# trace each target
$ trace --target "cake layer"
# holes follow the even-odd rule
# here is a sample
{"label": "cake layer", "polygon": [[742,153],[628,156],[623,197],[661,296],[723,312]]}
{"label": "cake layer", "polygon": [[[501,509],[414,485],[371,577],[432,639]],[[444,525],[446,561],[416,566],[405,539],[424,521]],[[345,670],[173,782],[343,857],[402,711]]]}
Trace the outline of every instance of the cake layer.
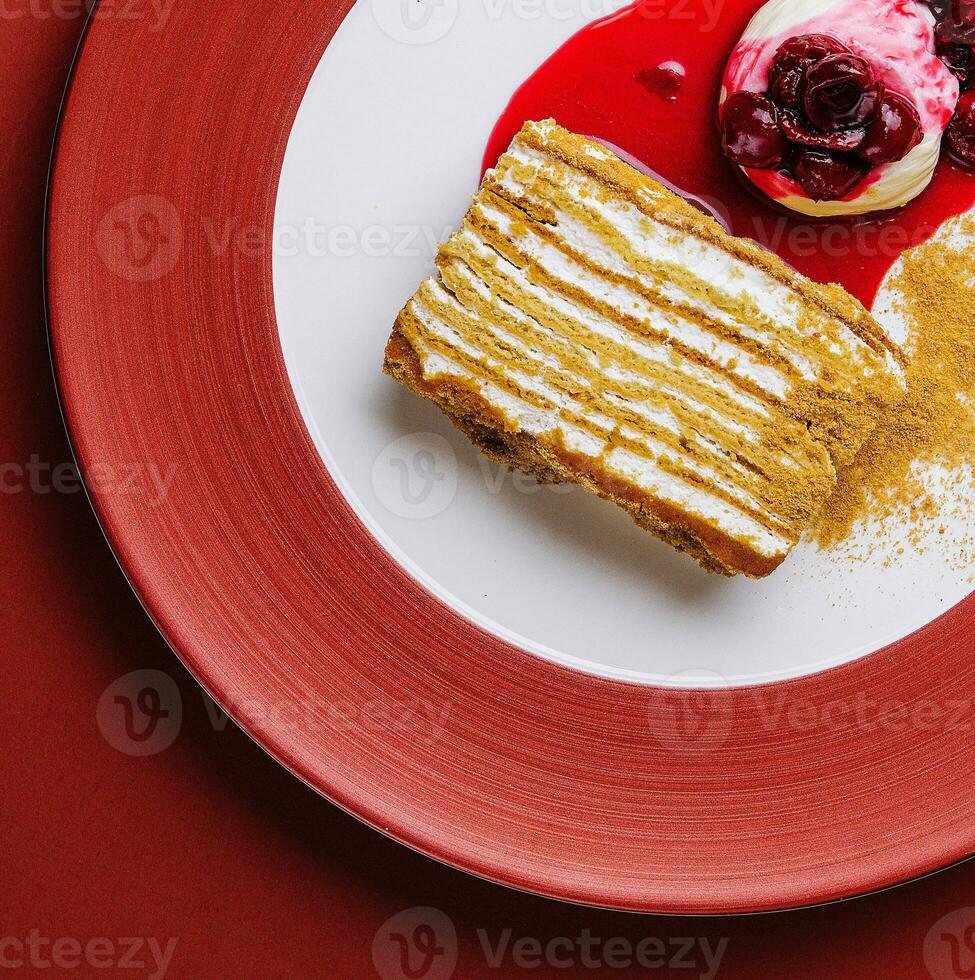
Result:
{"label": "cake layer", "polygon": [[436,403],[486,451],[545,480],[572,480],[626,508],[639,523],[717,571],[763,577],[780,564],[835,486],[837,470],[851,461],[883,410],[901,393],[899,352],[863,307],[836,286],[814,285],[757,245],[727,235],[712,219],[601,147],[550,122],[528,123],[494,170],[489,171],[460,229],[438,251],[439,275],[424,282],[400,314],[386,353],[385,371]]}

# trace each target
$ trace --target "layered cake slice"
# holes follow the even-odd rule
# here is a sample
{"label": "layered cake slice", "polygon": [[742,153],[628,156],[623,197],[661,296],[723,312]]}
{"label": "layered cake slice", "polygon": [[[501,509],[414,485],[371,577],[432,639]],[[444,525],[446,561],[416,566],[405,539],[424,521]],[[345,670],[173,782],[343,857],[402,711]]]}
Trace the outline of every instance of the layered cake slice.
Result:
{"label": "layered cake slice", "polygon": [[487,455],[547,482],[572,481],[626,509],[640,526],[693,556],[709,571],[763,578],[780,564],[833,490],[838,470],[851,461],[885,409],[902,394],[900,352],[862,306],[837,286],[813,284],[756,244],[729,236],[715,220],[593,142],[546,121],[527,124],[482,184],[460,230],[438,250],[438,275],[423,282],[397,319],[386,349],[384,371],[441,408]]}

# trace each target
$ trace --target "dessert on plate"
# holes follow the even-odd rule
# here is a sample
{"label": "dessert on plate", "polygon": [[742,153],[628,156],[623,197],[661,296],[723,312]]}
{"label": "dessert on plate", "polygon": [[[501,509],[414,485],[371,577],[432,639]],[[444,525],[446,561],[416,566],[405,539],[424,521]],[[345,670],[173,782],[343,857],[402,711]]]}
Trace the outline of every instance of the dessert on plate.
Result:
{"label": "dessert on plate", "polygon": [[932,4],[912,0],[769,0],[753,17],[727,62],[721,87],[719,113],[724,151],[758,189],[785,208],[815,217],[858,215],[902,207],[923,192],[932,180],[945,140],[950,153],[969,163],[975,161],[975,143],[971,137],[972,98],[967,93],[959,100],[960,89],[975,66],[975,5],[958,0],[941,0]]}
{"label": "dessert on plate", "polygon": [[527,123],[494,169],[488,171],[459,231],[438,250],[438,275],[423,282],[398,316],[386,349],[384,371],[441,408],[486,455],[550,482],[572,481],[626,509],[637,523],[715,572],[764,577],[779,567],[836,486],[838,472],[851,462],[881,416],[902,394],[902,354],[862,305],[837,286],[815,284],[751,241],[730,236],[714,219],[598,144],[548,121]]}

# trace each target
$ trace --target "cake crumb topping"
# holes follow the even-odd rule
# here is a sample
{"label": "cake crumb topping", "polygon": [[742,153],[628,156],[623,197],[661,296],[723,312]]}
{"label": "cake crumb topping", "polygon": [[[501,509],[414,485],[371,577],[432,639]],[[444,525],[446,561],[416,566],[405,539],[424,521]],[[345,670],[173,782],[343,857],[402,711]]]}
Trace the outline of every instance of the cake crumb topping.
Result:
{"label": "cake crumb topping", "polygon": [[832,548],[848,540],[856,529],[868,522],[899,521],[906,529],[906,541],[919,553],[935,544],[955,568],[975,562],[975,538],[946,535],[945,520],[968,517],[975,494],[975,283],[972,273],[970,253],[957,243],[975,240],[975,216],[965,216],[954,225],[951,235],[943,234],[907,252],[890,280],[895,312],[910,325],[905,401],[884,416],[852,464],[839,475],[838,486],[813,525],[813,539],[823,548]]}

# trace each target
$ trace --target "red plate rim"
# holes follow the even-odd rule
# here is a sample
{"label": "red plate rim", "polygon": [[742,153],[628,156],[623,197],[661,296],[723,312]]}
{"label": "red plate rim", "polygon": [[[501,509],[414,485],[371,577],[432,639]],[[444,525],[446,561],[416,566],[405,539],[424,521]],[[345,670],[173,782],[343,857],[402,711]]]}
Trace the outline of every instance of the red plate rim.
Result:
{"label": "red plate rim", "polygon": [[167,641],[208,691],[255,740],[305,782],[360,819],[425,854],[499,883],[564,900],[629,910],[689,914],[765,911],[825,902],[886,887],[969,857],[975,848],[970,812],[975,760],[970,693],[975,687],[971,597],[927,628],[881,652],[836,670],[768,687],[687,694],[604,680],[546,662],[490,636],[437,601],[396,565],[361,525],[325,470],[302,423],[280,352],[273,308],[270,248],[228,246],[241,232],[271,237],[277,182],[290,128],[311,73],[350,6],[350,0],[272,0],[260,5],[190,3],[174,5],[162,30],[147,18],[94,18],[76,64],[58,138],[49,199],[47,278],[52,354],[67,425],[96,513],[129,580]]}

